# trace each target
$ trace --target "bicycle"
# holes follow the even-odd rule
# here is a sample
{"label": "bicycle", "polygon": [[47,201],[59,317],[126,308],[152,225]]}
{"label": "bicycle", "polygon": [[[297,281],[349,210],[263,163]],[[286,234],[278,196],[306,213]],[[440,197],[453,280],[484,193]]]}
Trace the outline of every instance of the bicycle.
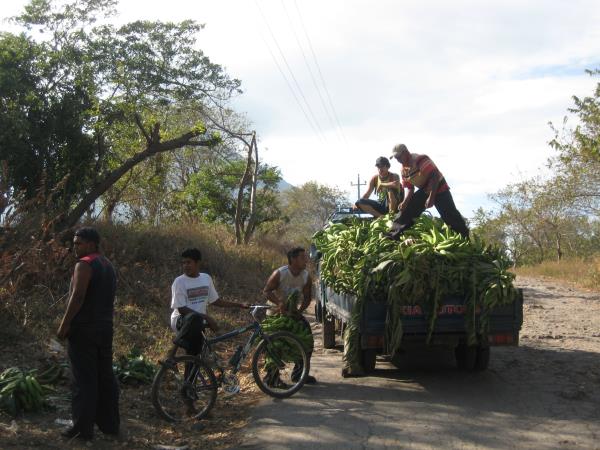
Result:
{"label": "bicycle", "polygon": [[[295,335],[286,331],[280,331],[269,334],[265,333],[256,317],[257,312],[271,307],[263,305],[254,305],[249,308],[253,319],[252,323],[221,335],[213,337],[204,336],[204,342],[200,355],[189,355],[175,356],[160,363],[160,368],[155,376],[152,387],[152,402],[159,415],[169,421],[198,420],[206,416],[215,404],[219,387],[223,386],[229,394],[240,392],[237,380],[237,372],[255,344],[257,344],[252,359],[252,372],[255,383],[265,393],[276,398],[287,398],[299,391],[303,385],[309,372],[309,360],[303,345]],[[213,349],[213,345],[240,335],[252,331],[244,346],[240,345],[228,362],[229,370],[222,363]],[[220,376],[216,377],[213,369],[220,371]]]}

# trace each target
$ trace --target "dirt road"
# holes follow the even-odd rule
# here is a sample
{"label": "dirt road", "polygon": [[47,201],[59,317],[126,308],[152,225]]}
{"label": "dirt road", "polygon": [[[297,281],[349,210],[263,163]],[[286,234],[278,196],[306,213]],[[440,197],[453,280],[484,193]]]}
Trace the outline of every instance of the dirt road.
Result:
{"label": "dirt road", "polygon": [[[319,385],[306,387],[296,396],[283,402],[265,398],[254,410],[243,449],[316,449],[453,448],[600,449],[600,295],[576,290],[540,280],[521,278],[517,283],[525,292],[524,321],[519,348],[493,348],[489,370],[483,373],[466,373],[458,371],[449,353],[407,357],[399,369],[378,358],[376,372],[368,378],[341,379],[341,349],[323,350],[318,340],[312,364]],[[315,336],[321,329],[315,324]]]}

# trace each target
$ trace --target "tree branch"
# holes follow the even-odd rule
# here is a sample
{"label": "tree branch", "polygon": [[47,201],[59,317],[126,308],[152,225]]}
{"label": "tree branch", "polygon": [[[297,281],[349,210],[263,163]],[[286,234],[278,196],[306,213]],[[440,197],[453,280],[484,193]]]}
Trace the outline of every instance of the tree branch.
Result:
{"label": "tree branch", "polygon": [[140,115],[136,112],[134,115],[135,122],[138,127],[144,136],[148,145],[150,145],[152,142],[151,138],[146,131],[142,123]]}
{"label": "tree branch", "polygon": [[[173,150],[189,145],[210,147],[218,142],[215,138],[202,141],[191,141],[191,139],[198,136],[198,132],[192,131],[165,142],[153,143],[144,150],[137,153],[123,163],[118,167],[105,175],[102,180],[95,184],[92,188],[75,207],[68,214],[60,216],[54,226],[54,231],[61,231],[76,224],[77,222],[93,202],[103,194],[127,172],[141,162],[156,154]],[[159,124],[154,125],[153,134],[158,134]]]}

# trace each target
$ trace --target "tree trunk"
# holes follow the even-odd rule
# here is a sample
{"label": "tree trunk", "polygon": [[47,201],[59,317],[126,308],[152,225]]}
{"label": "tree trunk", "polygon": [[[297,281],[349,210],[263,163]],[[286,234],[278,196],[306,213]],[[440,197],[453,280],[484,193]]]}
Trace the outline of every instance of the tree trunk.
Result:
{"label": "tree trunk", "polygon": [[0,163],[0,214],[1,216],[8,205],[8,200],[9,196],[8,195],[9,191],[8,184],[8,164],[6,160],[2,160]]}
{"label": "tree trunk", "polygon": [[244,226],[242,217],[243,199],[243,192],[250,176],[250,172],[252,163],[252,151],[255,144],[255,133],[253,133],[252,139],[250,144],[248,147],[248,154],[246,167],[239,184],[236,206],[235,218],[234,220],[235,224],[236,244],[239,245],[243,243]]}
{"label": "tree trunk", "polygon": [[117,203],[116,199],[112,199],[108,200],[105,206],[104,211],[103,217],[104,219],[107,223],[113,223],[113,217],[114,211],[117,205]]}
{"label": "tree trunk", "polygon": [[251,141],[254,145],[255,156],[254,159],[254,170],[252,176],[251,190],[250,199],[250,210],[249,217],[244,237],[244,243],[247,245],[255,229],[256,225],[256,201],[257,191],[258,175],[259,165],[257,144],[255,138]]}

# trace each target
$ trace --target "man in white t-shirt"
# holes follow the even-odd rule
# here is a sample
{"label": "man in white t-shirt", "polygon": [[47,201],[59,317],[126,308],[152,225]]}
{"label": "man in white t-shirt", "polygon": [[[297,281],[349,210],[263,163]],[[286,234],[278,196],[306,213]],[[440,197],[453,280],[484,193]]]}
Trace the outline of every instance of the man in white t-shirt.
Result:
{"label": "man in white t-shirt", "polygon": [[[209,304],[222,307],[235,307],[248,309],[251,305],[227,301],[219,298],[218,294],[214,286],[212,278],[207,273],[201,273],[201,251],[195,248],[186,249],[181,255],[183,274],[177,277],[172,284],[172,288],[171,309],[173,310],[171,316],[171,329],[176,332],[179,330],[177,325],[180,318],[191,313],[197,313],[201,315],[211,329],[216,332],[218,331],[218,325],[216,321],[207,314],[207,307]],[[169,355],[171,358],[175,354],[177,347],[171,350]]]}
{"label": "man in white t-shirt", "polygon": [[[309,323],[301,314],[309,305],[311,301],[311,293],[312,281],[307,269],[308,256],[302,247],[296,247],[287,252],[288,265],[280,267],[272,273],[267,282],[263,292],[269,304],[277,307],[279,313],[286,314],[286,298],[295,291],[299,292],[302,301],[298,308],[298,314],[294,318],[302,323],[307,330],[312,333],[312,331]],[[314,376],[308,374],[305,383],[310,384],[314,384],[317,382]],[[300,373],[302,368],[298,365],[295,372]],[[312,352],[307,355],[310,361]]]}

